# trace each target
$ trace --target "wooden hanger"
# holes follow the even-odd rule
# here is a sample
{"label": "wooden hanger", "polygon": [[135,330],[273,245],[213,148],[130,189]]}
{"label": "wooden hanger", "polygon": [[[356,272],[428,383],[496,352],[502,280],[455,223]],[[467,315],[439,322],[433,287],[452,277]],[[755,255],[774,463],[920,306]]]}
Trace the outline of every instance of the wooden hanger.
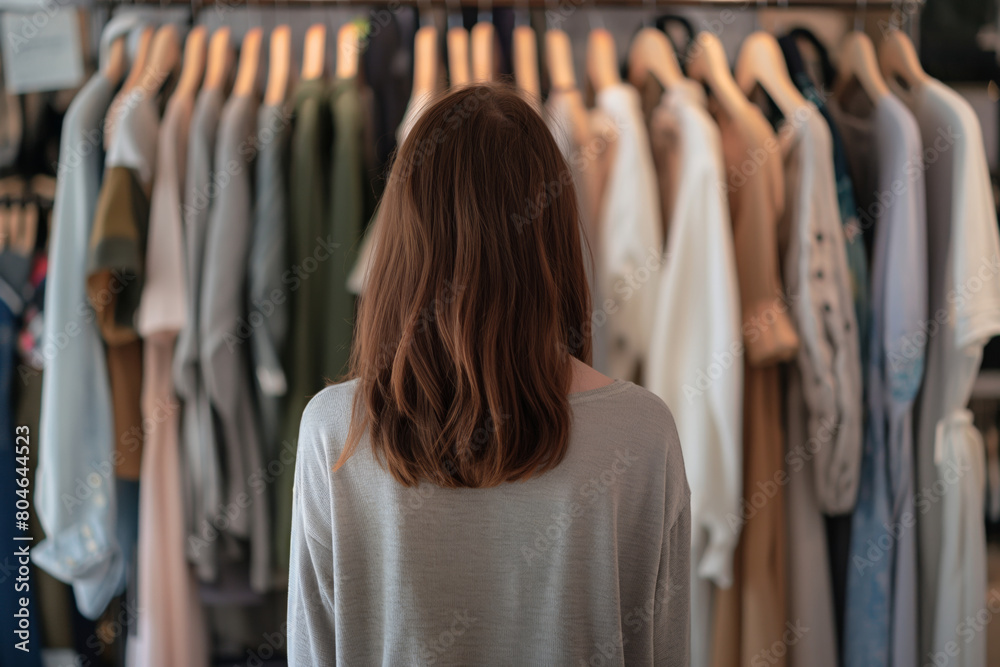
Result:
{"label": "wooden hanger", "polygon": [[540,89],[536,33],[530,26],[522,25],[514,29],[512,35],[513,57],[513,66],[516,82],[519,88],[526,93],[535,101],[540,100]]}
{"label": "wooden hanger", "polygon": [[240,51],[240,58],[237,73],[237,77],[232,92],[233,96],[245,96],[254,94],[255,92],[260,60],[260,53],[262,41],[262,29],[257,26],[247,31],[243,39]]}
{"label": "wooden hanger", "polygon": [[325,60],[326,28],[324,24],[320,23],[309,27],[305,36],[302,75],[302,80],[313,80],[321,78],[324,72]]}
{"label": "wooden hanger", "polygon": [[920,62],[913,44],[909,37],[899,29],[890,31],[879,47],[878,57],[881,70],[887,83],[900,83],[910,90],[918,88],[930,79],[929,75],[925,72]]}
{"label": "wooden hanger", "polygon": [[281,25],[272,30],[270,42],[270,52],[268,68],[268,76],[265,93],[264,103],[268,106],[280,106],[286,99],[289,86],[289,78],[291,67],[291,31],[289,25]]}
{"label": "wooden hanger", "polygon": [[588,37],[586,60],[588,77],[593,85],[595,91],[599,92],[604,89],[621,83],[618,66],[617,54],[613,37],[607,29],[599,28],[591,31]]}
{"label": "wooden hanger", "polygon": [[411,100],[417,100],[432,95],[437,91],[438,83],[438,31],[432,24],[418,28],[414,38],[414,58],[413,87],[411,93]]}
{"label": "wooden hanger", "polygon": [[148,58],[154,30],[152,27],[144,27],[140,33],[134,59],[130,70],[128,76],[122,86],[122,92],[128,92],[135,88],[141,80],[145,69]]}
{"label": "wooden hanger", "polygon": [[545,35],[545,48],[546,64],[549,74],[551,88],[561,91],[565,91],[578,88],[574,69],[571,45],[568,35],[560,29],[548,29]]}
{"label": "wooden hanger", "polygon": [[472,27],[471,34],[472,76],[473,81],[492,81],[495,76],[494,54],[495,46],[495,30],[492,21],[479,21]]}
{"label": "wooden hanger", "polygon": [[0,251],[6,247],[20,254],[23,243],[22,236],[22,220],[20,214],[20,204],[17,200],[23,198],[25,190],[24,180],[19,176],[11,176],[0,179],[0,198],[8,201],[0,201]]}
{"label": "wooden hanger", "polygon": [[176,25],[167,22],[156,31],[151,44],[141,83],[147,91],[154,94],[180,62],[181,53],[179,32]]}
{"label": "wooden hanger", "polygon": [[336,74],[337,78],[348,79],[355,78],[358,72],[360,45],[360,34],[356,23],[349,21],[342,26],[338,32]]}
{"label": "wooden hanger", "polygon": [[119,83],[124,75],[127,66],[126,57],[126,52],[125,35],[122,35],[111,42],[108,48],[107,55],[101,66],[102,75],[113,84]]}
{"label": "wooden hanger", "polygon": [[757,85],[761,86],[779,108],[786,119],[792,118],[797,110],[808,105],[807,101],[792,82],[783,55],[776,39],[769,32],[757,31],[748,36],[743,42],[736,62],[735,79],[744,94],[749,95]]}
{"label": "wooden hanger", "polygon": [[568,35],[560,29],[548,29],[545,35],[545,54],[550,83],[550,100],[554,94],[562,94],[569,109],[570,120],[572,124],[571,131],[578,145],[586,145],[591,134],[589,115],[578,87],[573,64],[571,45]]}
{"label": "wooden hanger", "polygon": [[206,65],[205,78],[202,86],[204,90],[221,90],[225,87],[233,61],[233,56],[230,44],[230,29],[225,26],[219,28],[213,33],[209,43],[208,56]]}
{"label": "wooden hanger", "polygon": [[862,32],[855,31],[848,34],[843,41],[839,56],[839,69],[833,91],[834,96],[842,100],[851,90],[854,85],[858,85],[871,101],[875,102],[891,93],[880,71],[873,44],[868,36]]}
{"label": "wooden hanger", "polygon": [[724,49],[717,36],[710,32],[704,31],[699,33],[691,50],[691,57],[688,63],[688,76],[701,82],[708,87],[730,117],[735,117],[747,112],[750,103],[732,76]]}
{"label": "wooden hanger", "polygon": [[26,201],[14,207],[14,215],[20,219],[20,233],[18,238],[14,239],[14,249],[24,255],[30,256],[33,252],[37,236],[39,221],[39,209],[37,201]]}
{"label": "wooden hanger", "polygon": [[469,33],[463,25],[450,27],[447,33],[447,47],[449,71],[450,86],[458,86],[466,84],[471,80],[469,49]]}
{"label": "wooden hanger", "polygon": [[194,95],[198,89],[204,76],[206,57],[207,32],[205,26],[196,26],[189,32],[185,42],[181,73],[174,95]]}
{"label": "wooden hanger", "polygon": [[647,27],[640,30],[633,40],[629,50],[629,78],[631,83],[639,89],[650,75],[654,76],[664,89],[668,89],[674,86],[684,78],[672,46],[664,33],[654,28]]}

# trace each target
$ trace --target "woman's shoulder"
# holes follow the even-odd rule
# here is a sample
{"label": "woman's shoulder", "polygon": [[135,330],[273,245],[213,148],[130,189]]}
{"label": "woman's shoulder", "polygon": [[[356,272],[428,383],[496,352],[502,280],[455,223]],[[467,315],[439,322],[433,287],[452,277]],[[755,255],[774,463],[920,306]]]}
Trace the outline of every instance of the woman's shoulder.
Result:
{"label": "woman's shoulder", "polygon": [[596,417],[603,421],[610,419],[612,426],[638,434],[661,435],[671,440],[677,440],[677,432],[673,415],[669,408],[659,396],[645,388],[629,381],[617,379],[611,383],[598,388],[570,395],[569,399],[579,418]]}
{"label": "woman's shoulder", "polygon": [[321,436],[325,440],[331,439],[343,442],[350,426],[355,394],[359,383],[356,378],[325,387],[310,399],[302,415],[299,432],[301,441],[304,437]]}
{"label": "woman's shoulder", "polygon": [[643,467],[666,468],[669,475],[679,471],[683,474],[683,456],[677,428],[672,412],[660,397],[642,386],[623,380],[615,380],[612,384],[590,391],[569,395],[579,436],[596,449],[604,449],[611,440],[628,446],[642,461]]}

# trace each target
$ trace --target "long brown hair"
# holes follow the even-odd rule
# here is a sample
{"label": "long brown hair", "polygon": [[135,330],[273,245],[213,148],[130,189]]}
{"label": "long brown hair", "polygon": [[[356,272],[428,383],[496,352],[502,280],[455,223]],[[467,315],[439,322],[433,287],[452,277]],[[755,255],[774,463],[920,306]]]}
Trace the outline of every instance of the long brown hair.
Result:
{"label": "long brown hair", "polygon": [[509,85],[485,84],[465,87],[444,95],[426,108],[398,151],[379,209],[379,237],[372,257],[365,291],[359,303],[349,377],[359,378],[347,444],[334,469],[344,465],[368,429],[375,457],[402,485],[413,486],[424,480],[443,487],[488,487],[526,478],[557,466],[566,453],[571,424],[567,394],[571,373],[571,355],[590,363],[590,307],[577,203],[569,168],[539,114]]}

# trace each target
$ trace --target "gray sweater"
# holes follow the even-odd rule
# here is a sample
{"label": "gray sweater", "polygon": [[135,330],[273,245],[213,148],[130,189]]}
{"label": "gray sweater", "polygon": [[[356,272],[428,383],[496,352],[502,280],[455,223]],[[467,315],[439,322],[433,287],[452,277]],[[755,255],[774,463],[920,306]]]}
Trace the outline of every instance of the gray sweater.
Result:
{"label": "gray sweater", "polygon": [[554,470],[529,480],[489,489],[446,489],[425,484],[417,488],[404,488],[374,461],[367,437],[342,470],[331,472],[346,439],[356,381],[328,387],[311,400],[301,421],[295,477],[288,610],[289,665],[631,665],[688,666],[690,525],[689,493],[679,440],[671,413],[658,397],[631,383],[619,380],[608,386],[570,395],[574,423],[567,456]]}

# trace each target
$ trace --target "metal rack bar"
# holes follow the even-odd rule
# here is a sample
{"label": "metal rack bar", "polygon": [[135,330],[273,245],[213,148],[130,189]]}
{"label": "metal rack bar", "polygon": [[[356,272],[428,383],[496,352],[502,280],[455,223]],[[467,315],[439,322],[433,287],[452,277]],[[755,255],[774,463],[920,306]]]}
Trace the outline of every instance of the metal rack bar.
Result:
{"label": "metal rack bar", "polygon": [[[529,6],[534,8],[555,9],[562,7],[599,7],[603,8],[624,7],[644,7],[652,9],[665,9],[673,7],[710,8],[726,9],[730,11],[770,9],[801,9],[822,8],[849,11],[889,10],[909,14],[919,11],[923,6],[925,0],[868,0],[862,4],[855,0],[768,0],[759,2],[753,0],[492,0],[492,6],[522,7]],[[197,0],[198,7],[224,5],[235,8],[246,6],[282,7],[295,6],[311,7],[409,5],[452,7],[456,5],[479,6],[478,0]],[[191,0],[94,0],[93,4],[120,6],[141,5],[191,5]]]}

